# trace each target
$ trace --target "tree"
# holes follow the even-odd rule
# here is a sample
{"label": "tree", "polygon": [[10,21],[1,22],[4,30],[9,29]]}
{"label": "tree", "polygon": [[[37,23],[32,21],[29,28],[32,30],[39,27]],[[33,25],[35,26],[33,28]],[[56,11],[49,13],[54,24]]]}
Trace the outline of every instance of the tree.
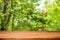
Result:
{"label": "tree", "polygon": [[[47,30],[51,31],[52,30],[53,31],[60,30],[60,22],[59,24],[60,20],[59,22],[60,18],[59,19],[60,15],[60,7],[59,9],[60,5],[60,1],[59,0],[55,0],[49,1],[51,0],[45,0],[43,3],[43,0],[41,4],[41,0],[0,0],[0,30],[5,31],[3,30],[12,31],[18,30],[21,31],[29,30],[28,31],[32,30],[33,31],[47,31],[45,30],[49,31]],[[42,4],[43,4],[43,5],[42,6]],[[58,18],[58,19],[57,20],[57,18]]]}

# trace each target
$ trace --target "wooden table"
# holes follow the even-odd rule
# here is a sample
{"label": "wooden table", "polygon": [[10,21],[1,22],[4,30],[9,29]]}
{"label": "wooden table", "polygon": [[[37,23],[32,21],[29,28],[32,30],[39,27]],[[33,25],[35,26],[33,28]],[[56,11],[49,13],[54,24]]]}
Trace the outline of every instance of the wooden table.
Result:
{"label": "wooden table", "polygon": [[34,31],[23,31],[25,32],[17,31],[10,32],[8,31],[0,31],[0,40],[60,40],[60,32],[46,32],[40,31],[42,32]]}

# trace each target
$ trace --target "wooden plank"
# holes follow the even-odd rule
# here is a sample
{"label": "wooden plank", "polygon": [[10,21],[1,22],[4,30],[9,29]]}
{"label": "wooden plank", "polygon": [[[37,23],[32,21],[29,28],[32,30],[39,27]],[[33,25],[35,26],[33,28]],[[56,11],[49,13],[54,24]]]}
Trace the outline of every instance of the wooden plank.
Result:
{"label": "wooden plank", "polygon": [[26,31],[22,32],[17,31],[13,32],[3,31],[0,31],[0,38],[60,38],[60,32],[42,32],[32,31],[28,31],[24,32]]}
{"label": "wooden plank", "polygon": [[48,39],[44,38],[21,38],[23,39],[19,38],[6,38],[4,39],[0,39],[1,40],[60,40],[59,38],[53,38],[55,39],[46,38]]}

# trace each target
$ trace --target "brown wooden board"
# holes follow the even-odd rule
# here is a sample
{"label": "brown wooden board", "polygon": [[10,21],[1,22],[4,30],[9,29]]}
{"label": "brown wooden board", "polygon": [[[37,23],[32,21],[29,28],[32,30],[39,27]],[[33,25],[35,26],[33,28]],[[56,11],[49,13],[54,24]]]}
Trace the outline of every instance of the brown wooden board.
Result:
{"label": "brown wooden board", "polygon": [[52,39],[52,40],[55,39],[53,40],[58,39],[60,40],[60,32],[44,32],[32,31],[27,31],[21,32],[23,31],[19,32],[21,31],[15,31],[11,32],[7,31],[0,31],[0,40],[3,40],[1,39],[6,40],[41,40],[39,39],[43,40]]}

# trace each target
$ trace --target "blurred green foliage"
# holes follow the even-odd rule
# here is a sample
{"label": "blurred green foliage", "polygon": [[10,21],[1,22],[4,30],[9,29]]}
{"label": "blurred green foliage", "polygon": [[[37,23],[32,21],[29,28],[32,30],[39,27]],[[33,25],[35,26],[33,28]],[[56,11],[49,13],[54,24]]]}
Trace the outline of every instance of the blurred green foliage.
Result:
{"label": "blurred green foliage", "polygon": [[[0,0],[0,30],[5,31],[3,30],[10,31],[60,31],[60,0],[55,0],[54,2],[50,3],[49,4],[49,0],[45,1],[44,4],[44,8],[47,10],[42,9],[44,10],[39,10],[37,7],[37,9],[35,8],[41,4],[37,3],[41,0]],[[51,0],[51,1],[52,1],[53,0]]]}

